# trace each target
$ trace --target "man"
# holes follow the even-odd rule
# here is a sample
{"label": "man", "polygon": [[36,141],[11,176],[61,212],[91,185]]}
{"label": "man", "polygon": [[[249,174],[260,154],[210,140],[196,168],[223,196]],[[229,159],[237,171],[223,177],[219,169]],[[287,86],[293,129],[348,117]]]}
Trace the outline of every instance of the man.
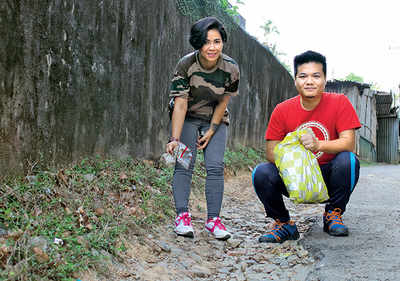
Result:
{"label": "man", "polygon": [[263,204],[267,215],[276,221],[271,231],[259,238],[259,242],[268,242],[281,243],[287,240],[295,240],[300,237],[295,223],[290,220],[289,212],[285,207],[282,195],[289,196],[285,186],[274,163],[274,148],[287,134],[300,128],[310,127],[315,135],[308,134],[301,137],[300,141],[305,148],[313,152],[317,158],[330,198],[327,202],[323,216],[324,231],[333,236],[348,236],[348,227],[343,224],[342,217],[351,194],[358,180],[359,174],[359,162],[352,151],[355,147],[355,130],[360,128],[360,122],[353,107],[346,96],[342,94],[328,93],[324,92],[326,81],[326,60],[324,56],[312,51],[307,51],[295,57],[294,62],[295,85],[299,95],[278,104],[272,113],[265,135],[266,143],[266,152],[268,163],[262,163],[253,170],[253,183],[256,193]]}

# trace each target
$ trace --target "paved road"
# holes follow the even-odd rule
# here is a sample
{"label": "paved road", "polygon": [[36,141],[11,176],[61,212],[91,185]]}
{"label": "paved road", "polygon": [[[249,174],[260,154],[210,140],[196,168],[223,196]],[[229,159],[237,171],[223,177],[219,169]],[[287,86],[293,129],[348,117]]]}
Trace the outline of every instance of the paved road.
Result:
{"label": "paved road", "polygon": [[359,182],[351,198],[343,219],[345,224],[349,226],[350,232],[349,237],[331,237],[322,231],[322,218],[312,227],[311,231],[303,241],[302,244],[320,259],[308,276],[307,280],[335,281],[342,280],[348,281],[371,280],[400,280],[400,165],[377,165],[375,166],[361,167]]}

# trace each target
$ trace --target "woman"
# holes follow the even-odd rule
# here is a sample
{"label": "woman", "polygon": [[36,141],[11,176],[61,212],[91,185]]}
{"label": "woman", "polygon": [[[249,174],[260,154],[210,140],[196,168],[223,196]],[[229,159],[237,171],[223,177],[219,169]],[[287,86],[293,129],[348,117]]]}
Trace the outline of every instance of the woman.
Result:
{"label": "woman", "polygon": [[231,235],[226,229],[219,216],[223,199],[224,181],[224,157],[229,119],[227,107],[231,96],[237,95],[239,82],[239,69],[237,64],[233,59],[222,53],[223,46],[227,39],[227,35],[223,26],[220,21],[213,17],[206,17],[196,22],[191,28],[189,41],[195,50],[179,60],[172,80],[170,96],[173,100],[172,125],[171,136],[165,150],[172,154],[179,141],[185,144],[192,150],[193,157],[188,170],[178,163],[175,166],[173,181],[173,192],[177,216],[175,222],[175,231],[178,235],[193,237],[194,233],[188,208],[191,180],[196,157],[197,148],[204,150],[205,165],[207,173],[205,191],[206,195],[208,216],[205,226],[205,230],[212,234],[215,238],[223,240],[229,239]]}

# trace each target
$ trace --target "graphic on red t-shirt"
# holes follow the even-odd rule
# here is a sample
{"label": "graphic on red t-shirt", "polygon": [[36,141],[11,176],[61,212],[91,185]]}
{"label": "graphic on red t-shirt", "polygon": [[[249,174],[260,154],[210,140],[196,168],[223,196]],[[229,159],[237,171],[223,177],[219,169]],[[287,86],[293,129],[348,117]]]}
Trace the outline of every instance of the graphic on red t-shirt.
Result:
{"label": "graphic on red t-shirt", "polygon": [[[318,140],[322,140],[326,141],[330,140],[329,133],[326,127],[322,124],[316,121],[309,121],[307,122],[302,124],[295,130],[299,129],[303,129],[308,128],[312,129],[313,132],[316,138],[318,138]],[[320,158],[324,153],[320,151],[316,152],[313,154],[317,157],[315,158]]]}

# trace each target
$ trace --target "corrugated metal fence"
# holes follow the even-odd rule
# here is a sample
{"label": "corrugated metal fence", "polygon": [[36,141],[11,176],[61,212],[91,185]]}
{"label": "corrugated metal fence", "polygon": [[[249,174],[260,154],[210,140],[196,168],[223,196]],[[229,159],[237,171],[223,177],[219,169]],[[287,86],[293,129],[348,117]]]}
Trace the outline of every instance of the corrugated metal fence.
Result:
{"label": "corrugated metal fence", "polygon": [[380,162],[395,163],[399,163],[399,120],[395,111],[392,107],[393,98],[390,93],[378,92],[376,95],[376,103],[378,123],[377,134],[377,161]]}
{"label": "corrugated metal fence", "polygon": [[399,120],[396,114],[391,115],[383,116],[378,116],[377,153],[377,161],[380,162],[394,163],[395,164],[399,163],[399,151],[398,153],[399,145]]}
{"label": "corrugated metal fence", "polygon": [[360,158],[370,161],[376,161],[376,148],[377,142],[376,129],[377,125],[376,110],[375,91],[371,90],[367,84],[362,84],[351,81],[343,81],[336,80],[328,82],[325,89],[328,92],[344,93],[349,99],[356,111],[362,125],[360,129],[356,131],[356,146],[355,151]]}

